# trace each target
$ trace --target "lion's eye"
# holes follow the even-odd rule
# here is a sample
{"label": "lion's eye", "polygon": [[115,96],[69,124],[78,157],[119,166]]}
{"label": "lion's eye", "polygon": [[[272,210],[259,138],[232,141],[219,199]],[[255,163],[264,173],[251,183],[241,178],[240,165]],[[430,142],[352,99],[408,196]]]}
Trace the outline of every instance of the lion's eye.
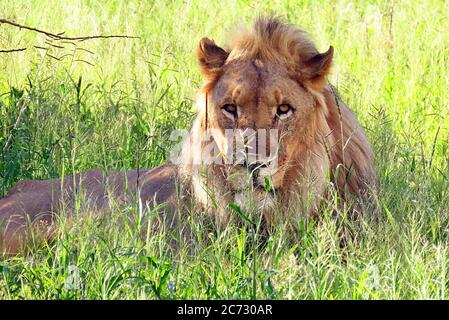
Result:
{"label": "lion's eye", "polygon": [[277,119],[285,119],[290,116],[293,112],[293,108],[290,105],[286,104],[282,104],[277,107],[276,116]]}
{"label": "lion's eye", "polygon": [[223,104],[222,110],[225,115],[229,117],[237,118],[237,106],[233,104],[225,104],[224,106]]}

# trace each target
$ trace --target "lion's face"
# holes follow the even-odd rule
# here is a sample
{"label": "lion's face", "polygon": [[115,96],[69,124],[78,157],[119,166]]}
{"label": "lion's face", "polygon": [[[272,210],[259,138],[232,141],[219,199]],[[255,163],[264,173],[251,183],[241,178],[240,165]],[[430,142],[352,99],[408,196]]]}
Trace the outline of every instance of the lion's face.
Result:
{"label": "lion's face", "polygon": [[[202,130],[208,132],[219,152],[218,157],[214,149],[212,158],[209,154],[209,145],[203,144],[200,151],[186,153],[194,156],[200,153],[202,159],[221,158],[223,163],[207,167],[208,161],[204,161],[206,170],[212,174],[206,174],[203,180],[198,173],[195,178],[202,182],[193,184],[196,189],[195,193],[202,203],[207,202],[208,195],[202,190],[212,186],[222,199],[223,205],[234,199],[238,204],[244,193],[249,194],[249,199],[255,203],[257,207],[267,208],[266,204],[274,201],[278,193],[283,198],[294,187],[298,180],[313,179],[316,186],[316,175],[322,181],[328,162],[316,140],[317,122],[317,107],[320,94],[317,95],[326,84],[325,77],[329,70],[333,54],[332,46],[327,52],[320,54],[301,31],[282,25],[275,21],[262,21],[255,25],[255,32],[245,35],[240,35],[228,51],[218,46],[211,40],[207,38],[202,39],[197,49],[197,53],[202,73],[207,81],[204,89],[205,103],[197,117],[198,123],[192,131],[193,136],[201,135]],[[321,155],[318,161],[310,159],[312,152]],[[319,165],[308,165],[314,161]],[[306,188],[306,183],[302,183],[302,188]]]}
{"label": "lion's face", "polygon": [[[268,177],[271,188],[281,189],[284,183],[284,176],[289,166],[293,166],[300,146],[312,123],[310,117],[313,113],[316,104],[313,95],[304,87],[289,76],[288,70],[284,67],[274,63],[257,60],[234,61],[224,66],[222,75],[210,93],[208,109],[210,128],[218,129],[212,132],[223,157],[227,157],[229,182],[232,189],[243,189],[249,177],[254,187],[265,191]],[[238,145],[238,139],[242,139],[243,143]]]}

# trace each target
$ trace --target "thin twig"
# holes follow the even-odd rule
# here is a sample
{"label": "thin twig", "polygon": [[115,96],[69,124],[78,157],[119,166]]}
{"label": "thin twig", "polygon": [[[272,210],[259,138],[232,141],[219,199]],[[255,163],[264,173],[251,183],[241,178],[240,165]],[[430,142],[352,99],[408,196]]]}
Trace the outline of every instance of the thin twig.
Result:
{"label": "thin twig", "polygon": [[79,47],[75,48],[75,50],[79,50],[84,51],[93,55],[94,55],[96,54],[92,51]]}
{"label": "thin twig", "polygon": [[117,38],[127,38],[136,39],[141,38],[136,36],[120,35],[99,35],[87,36],[71,37],[63,36],[64,32],[59,33],[57,34],[53,33],[43,30],[19,24],[15,22],[4,19],[0,19],[0,24],[4,23],[16,27],[32,31],[43,34],[55,40],[72,40],[83,41],[93,39]]}
{"label": "thin twig", "polygon": [[82,59],[75,59],[77,60],[73,60],[73,62],[82,62],[92,66],[94,66],[94,64]]}
{"label": "thin twig", "polygon": [[48,53],[47,52],[47,56],[49,56],[49,57],[54,59],[60,61],[61,59]]}
{"label": "thin twig", "polygon": [[60,49],[65,49],[63,48],[65,47],[61,46],[54,44],[53,43],[49,41],[45,41],[45,43],[53,47]]}
{"label": "thin twig", "polygon": [[2,50],[0,50],[0,53],[4,53],[19,52],[24,51],[28,48],[20,48],[16,49]]}

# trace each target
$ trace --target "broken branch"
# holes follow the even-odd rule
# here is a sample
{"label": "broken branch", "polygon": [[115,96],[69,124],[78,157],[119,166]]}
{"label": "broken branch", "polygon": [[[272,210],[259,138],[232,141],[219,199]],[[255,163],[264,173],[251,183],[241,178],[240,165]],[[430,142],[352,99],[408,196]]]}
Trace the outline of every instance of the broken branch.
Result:
{"label": "broken branch", "polygon": [[59,34],[52,33],[47,31],[24,25],[16,23],[16,22],[4,19],[0,19],[0,24],[4,23],[21,29],[24,29],[43,34],[55,40],[64,40],[79,41],[83,41],[93,39],[119,38],[125,38],[136,39],[141,38],[136,36],[120,35],[102,35],[82,36],[74,37],[62,36],[66,32],[57,33]]}

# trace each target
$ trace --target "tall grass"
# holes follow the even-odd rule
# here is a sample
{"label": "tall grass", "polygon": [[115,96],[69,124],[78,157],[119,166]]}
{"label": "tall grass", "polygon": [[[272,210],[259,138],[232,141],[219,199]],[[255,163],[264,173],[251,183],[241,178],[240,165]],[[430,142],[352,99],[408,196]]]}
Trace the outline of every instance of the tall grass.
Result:
{"label": "tall grass", "polygon": [[[345,227],[353,231],[344,247],[340,246],[340,227],[332,217],[332,205],[324,209],[319,222],[312,226],[306,221],[298,221],[294,236],[280,226],[261,247],[252,227],[231,224],[226,230],[216,230],[202,215],[191,215],[183,225],[194,230],[195,247],[182,242],[182,229],[153,231],[140,221],[137,205],[133,203],[102,218],[80,213],[83,219],[75,219],[70,229],[60,220],[61,231],[55,241],[26,254],[0,262],[0,298],[46,298],[70,299],[163,298],[374,299],[424,298],[446,299],[449,285],[446,273],[449,266],[449,122],[448,117],[449,1],[277,1],[273,2],[231,1],[226,2],[202,1],[29,1],[0,2],[2,17],[55,32],[65,31],[67,35],[126,34],[140,36],[138,40],[125,39],[85,41],[77,47],[65,43],[63,50],[46,44],[44,37],[4,25],[0,25],[0,48],[29,47],[25,52],[0,55],[0,196],[21,179],[53,178],[96,167],[105,169],[129,169],[138,166],[153,167],[163,163],[173,142],[167,138],[173,129],[188,128],[193,117],[195,93],[201,82],[193,52],[201,36],[211,36],[220,44],[238,23],[249,24],[260,14],[274,13],[307,30],[322,51],[331,43],[336,49],[333,72],[330,79],[365,127],[376,152],[376,164],[381,186],[379,198],[381,216],[378,222],[365,216],[359,222],[344,221]],[[146,220],[157,219],[157,211],[147,211]],[[37,49],[33,45],[49,47],[48,51]],[[61,61],[51,58],[66,55]]]}

